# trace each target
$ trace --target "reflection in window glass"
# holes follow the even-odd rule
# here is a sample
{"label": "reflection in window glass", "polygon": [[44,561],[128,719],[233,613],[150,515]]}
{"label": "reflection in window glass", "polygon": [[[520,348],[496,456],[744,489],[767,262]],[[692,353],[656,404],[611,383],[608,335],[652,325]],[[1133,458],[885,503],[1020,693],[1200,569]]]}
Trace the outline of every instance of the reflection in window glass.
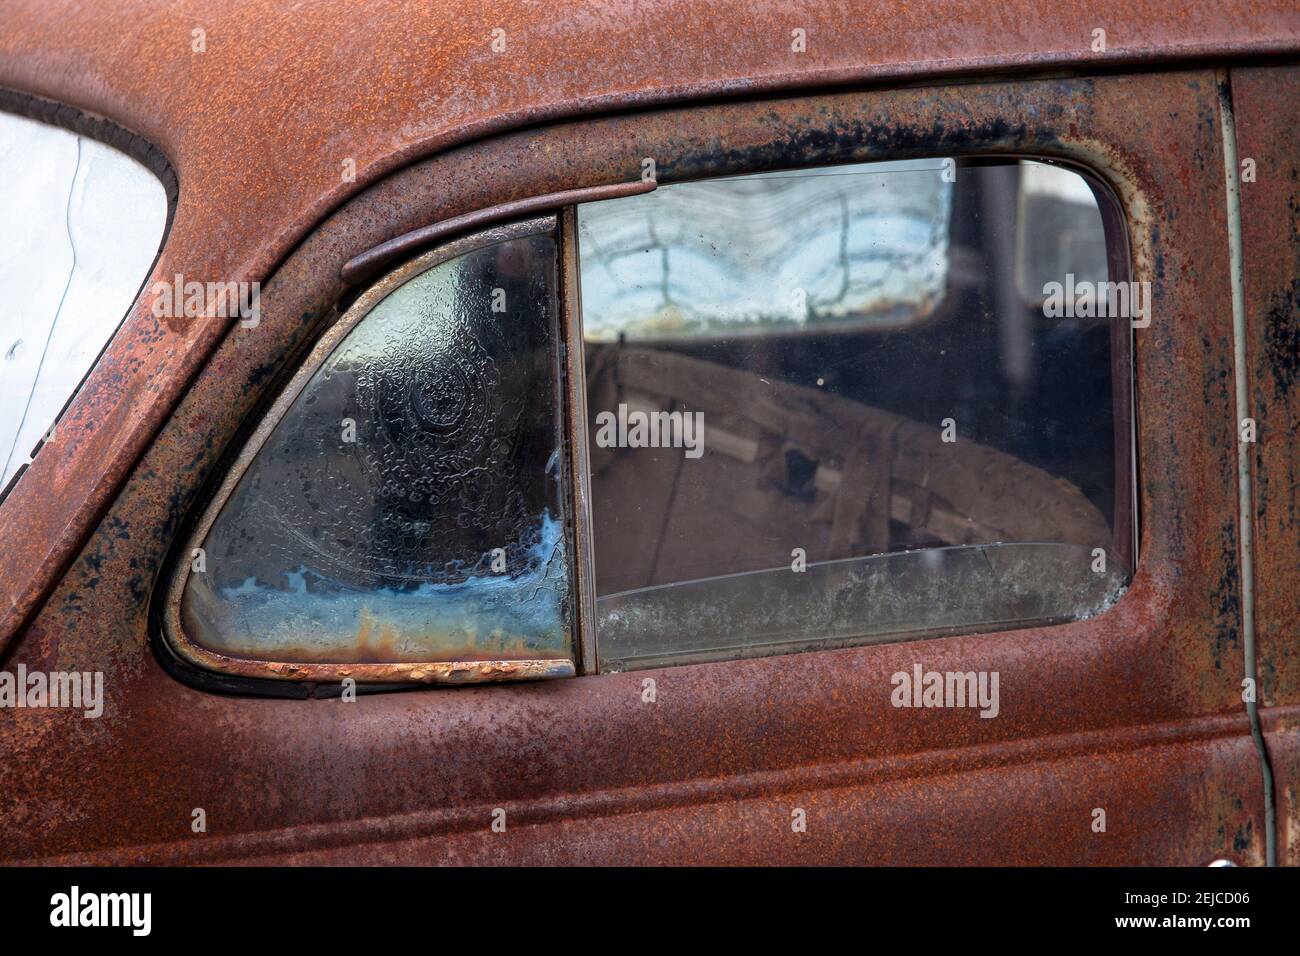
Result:
{"label": "reflection in window glass", "polygon": [[[937,159],[662,186],[653,193],[578,208],[598,641],[602,668],[620,669],[677,660],[723,658],[916,634],[1076,620],[1113,604],[1129,579],[1132,557],[1126,421],[1116,420],[1127,385],[1127,321],[1096,317],[1045,318],[1042,305],[1016,294],[1018,237],[1044,234],[1026,215],[1019,183],[1040,163],[961,163],[955,181],[946,181]],[[1088,215],[1070,218],[1077,240],[1054,247],[1050,269],[1095,278],[1103,223],[1090,187],[1076,173],[1054,168],[1048,176],[1078,180],[1068,198]]]}
{"label": "reflection in window glass", "polygon": [[0,314],[0,451],[3,460],[0,487],[23,467],[124,317],[157,255],[167,215],[166,191],[156,177],[134,159],[98,142],[59,128],[0,112],[0,260],[0,286],[5,292],[5,308]]}
{"label": "reflection in window glass", "polygon": [[551,234],[502,241],[430,268],[392,291],[348,333],[306,383],[236,485],[205,537],[206,570],[190,574],[181,603],[182,630],[197,645],[224,655],[276,661],[331,663],[548,660],[570,662],[568,559],[559,472],[560,427],[555,371],[556,245]]}
{"label": "reflection in window glass", "polygon": [[582,288],[588,303],[584,311],[584,334],[590,341],[639,338],[750,334],[772,329],[885,326],[919,319],[943,297],[947,276],[948,221],[953,184],[941,179],[932,160],[705,181],[583,207],[581,220]]}
{"label": "reflection in window glass", "polygon": [[1019,227],[1017,231],[1018,253],[1018,279],[1021,295],[1032,304],[1040,304],[1044,298],[1043,287],[1067,273],[1074,273],[1076,283],[1107,280],[1107,247],[1099,209],[1088,182],[1070,170],[1041,163],[1024,163],[1020,170]]}

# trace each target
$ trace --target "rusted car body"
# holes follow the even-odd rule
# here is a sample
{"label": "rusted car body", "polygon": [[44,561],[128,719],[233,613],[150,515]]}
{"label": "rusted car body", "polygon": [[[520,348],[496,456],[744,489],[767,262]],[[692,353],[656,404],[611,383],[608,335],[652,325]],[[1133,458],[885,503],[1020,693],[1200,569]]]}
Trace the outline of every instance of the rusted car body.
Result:
{"label": "rusted car body", "polygon": [[[0,857],[9,862],[280,862],[1175,864],[1300,862],[1300,67],[1300,15],[1288,1],[993,5],[937,0],[816,6],[796,13],[774,3],[609,4],[595,10],[539,5],[313,4],[297,8],[264,0],[171,10],[132,0],[83,5],[17,0],[0,12],[0,108],[103,138],[147,162],[173,189],[175,208],[153,275],[263,283],[262,329],[248,337],[228,321],[155,318],[146,290],[39,454],[0,506],[0,651],[4,668],[103,671],[107,719],[86,723],[56,709],[0,717]],[[358,257],[412,231],[516,202],[638,181],[642,156],[658,156],[660,184],[759,170],[913,157],[1024,154],[1071,160],[1105,178],[1124,207],[1134,276],[1153,284],[1155,320],[1135,337],[1135,418],[1141,554],[1129,592],[1102,616],[1053,627],[679,666],[655,671],[659,699],[647,713],[640,674],[586,674],[571,680],[370,695],[354,703],[227,694],[177,681],[151,649],[167,557],[202,491],[276,383],[354,295]],[[948,713],[901,723],[888,702],[889,676],[921,655],[929,668],[998,671],[1009,693],[997,722]],[[1239,185],[1239,221],[1229,193],[1233,151],[1256,161],[1257,179]],[[1259,424],[1241,479],[1237,422],[1248,415]],[[807,832],[791,832],[791,807],[807,810]],[[1258,706],[1243,703],[1244,680],[1258,681]],[[499,807],[512,822],[504,834],[488,826]],[[791,29],[806,30],[806,51],[791,52]],[[192,29],[206,30],[207,52],[191,50]],[[195,807],[205,808],[207,832],[190,829]],[[506,29],[507,54],[489,44],[495,28]],[[1090,826],[1097,807],[1108,811],[1105,833]]]}

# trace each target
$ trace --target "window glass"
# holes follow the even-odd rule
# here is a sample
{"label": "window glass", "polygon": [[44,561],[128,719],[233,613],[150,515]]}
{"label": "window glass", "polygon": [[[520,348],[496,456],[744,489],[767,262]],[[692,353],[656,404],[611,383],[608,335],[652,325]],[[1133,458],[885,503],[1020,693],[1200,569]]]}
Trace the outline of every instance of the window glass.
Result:
{"label": "window glass", "polygon": [[1073,273],[1077,283],[1104,281],[1108,278],[1106,239],[1097,202],[1087,180],[1070,170],[1041,163],[1024,163],[1020,169],[1019,227],[1017,231],[1018,257],[1018,281],[1022,296],[1033,305],[1040,305],[1045,298],[1044,287],[1068,273]]}
{"label": "window glass", "polygon": [[4,457],[0,486],[7,484],[41,441],[129,309],[158,252],[167,216],[166,192],[157,178],[135,160],[98,142],[62,129],[0,112],[0,272],[0,287],[5,290],[6,306],[0,316],[0,452]]}
{"label": "window glass", "polygon": [[602,668],[619,669],[679,660],[722,658],[915,634],[1075,620],[1113,604],[1130,577],[1132,556],[1127,437],[1128,321],[1078,311],[1048,316],[1042,293],[1027,301],[1017,250],[1052,238],[1062,222],[1039,223],[1043,208],[1022,194],[1060,196],[1065,179],[1073,238],[1053,244],[1050,261],[1038,260],[1033,281],[1106,278],[1106,238],[1095,192],[1078,173],[1040,163],[922,161],[863,165],[663,186],[652,193],[578,207],[598,645]]}
{"label": "window glass", "polygon": [[[928,163],[879,163],[871,168],[876,179],[868,186],[859,167],[776,173],[700,182],[582,208],[582,286],[584,297],[584,336],[591,341],[757,335],[781,330],[884,327],[920,321],[944,296],[948,265],[948,229],[952,189]],[[886,175],[899,176],[908,188],[885,188]]]}
{"label": "window glass", "polygon": [[[234,483],[202,542],[203,569],[190,571],[179,609],[182,631],[198,647],[230,657],[323,664],[529,661],[554,662],[521,676],[572,673],[566,528],[561,492],[560,416],[556,372],[556,241],[551,233],[501,240],[419,271],[382,298],[354,327],[333,330],[316,350],[324,364],[309,364],[281,400],[288,408],[277,421],[273,410],[265,440],[250,447],[251,465],[226,480]],[[508,671],[468,668],[452,674],[415,668],[404,675],[416,679],[509,677]]]}

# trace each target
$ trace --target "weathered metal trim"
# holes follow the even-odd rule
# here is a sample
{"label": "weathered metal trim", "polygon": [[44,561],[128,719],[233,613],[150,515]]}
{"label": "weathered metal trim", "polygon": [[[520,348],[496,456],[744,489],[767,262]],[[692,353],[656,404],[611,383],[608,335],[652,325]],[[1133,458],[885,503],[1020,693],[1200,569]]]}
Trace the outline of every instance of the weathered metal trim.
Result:
{"label": "weathered metal trim", "polygon": [[[1230,69],[1230,93],[1239,172],[1251,417],[1257,422],[1257,441],[1251,446],[1253,506],[1252,549],[1258,710],[1273,778],[1278,866],[1300,866],[1300,707],[1300,651],[1296,623],[1300,616],[1300,426],[1300,224],[1296,212],[1300,207],[1300,62]],[[1247,160],[1253,160],[1255,176],[1245,177]]]}
{"label": "weathered metal trim", "polygon": [[[323,683],[337,683],[347,678],[363,683],[461,684],[574,677],[576,672],[573,661],[564,659],[498,660],[412,663],[360,663],[356,664],[258,661],[220,654],[195,645],[178,629],[178,638],[172,648],[197,666],[244,678]],[[177,627],[169,613],[167,618],[169,635],[173,627]]]}
{"label": "weathered metal trim", "polygon": [[1236,439],[1238,490],[1241,610],[1245,676],[1256,690],[1245,703],[1254,742],[1260,757],[1265,805],[1266,866],[1276,866],[1276,814],[1273,775],[1258,712],[1258,687],[1254,619],[1253,500],[1250,445],[1241,439],[1239,430],[1250,412],[1248,392],[1243,250],[1237,150],[1229,77],[1225,69],[1216,71],[1223,150],[1233,337],[1233,356],[1236,421],[1232,423],[1231,432]]}
{"label": "weathered metal trim", "polygon": [[[364,663],[282,662],[234,657],[199,645],[185,633],[180,617],[181,600],[191,572],[188,561],[178,560],[168,587],[162,615],[163,634],[170,650],[188,663],[205,669],[243,677],[291,681],[336,682],[348,677],[360,682],[453,684],[575,676],[573,659],[538,659],[432,662]],[[387,296],[416,276],[450,260],[498,242],[557,231],[557,218],[551,215],[491,228],[446,244],[395,270],[369,289],[325,332],[245,442],[187,539],[182,555],[202,546],[213,523],[253,461],[314,374],[349,333]]]}
{"label": "weathered metal trim", "polygon": [[363,282],[387,265],[412,251],[457,234],[533,213],[557,209],[578,203],[623,197],[653,191],[658,184],[653,180],[640,180],[631,182],[574,189],[507,202],[427,225],[387,241],[350,259],[341,269],[341,278],[350,285]]}
{"label": "weathered metal trim", "polygon": [[569,471],[572,477],[572,511],[575,535],[575,572],[579,649],[582,673],[598,673],[599,663],[595,606],[595,578],[587,414],[585,354],[583,340],[578,234],[576,208],[570,205],[561,212],[561,293],[564,324],[567,429],[570,447]]}

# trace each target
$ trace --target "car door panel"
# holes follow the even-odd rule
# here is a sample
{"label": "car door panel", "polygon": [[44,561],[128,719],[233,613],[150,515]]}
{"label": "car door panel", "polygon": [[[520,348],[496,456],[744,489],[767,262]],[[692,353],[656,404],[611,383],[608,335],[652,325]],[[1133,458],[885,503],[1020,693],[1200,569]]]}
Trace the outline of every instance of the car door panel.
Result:
{"label": "car door panel", "polygon": [[[265,285],[258,329],[229,329],[65,576],[7,655],[4,666],[105,672],[107,720],[83,721],[59,710],[28,711],[0,726],[0,787],[18,809],[3,822],[5,858],[130,862],[315,861],[1046,863],[1264,861],[1264,812],[1260,765],[1243,708],[1231,315],[1216,76],[1210,70],[858,92],[685,107],[535,128],[448,151],[380,181],[322,222]],[[152,650],[158,601],[187,523],[285,375],[352,294],[338,270],[357,254],[429,222],[537,194],[635,180],[649,155],[662,183],[763,169],[876,159],[993,154],[1048,156],[1092,167],[1116,189],[1128,219],[1134,279],[1152,283],[1153,321],[1134,338],[1141,555],[1130,590],[1105,614],[1065,625],[576,678],[540,684],[398,691],[345,701],[240,696],[233,685],[192,686],[168,671]],[[1000,672],[1002,712],[992,721],[966,710],[900,711],[890,704],[891,675],[922,663],[926,670]],[[194,809],[205,810],[207,833],[191,831]],[[793,810],[805,810],[807,832],[790,829]],[[505,810],[505,833],[491,830],[494,810]],[[645,701],[643,680],[655,680],[654,702]]]}
{"label": "car door panel", "polygon": [[1300,865],[1300,437],[1300,250],[1300,114],[1300,70],[1293,65],[1234,68],[1230,73],[1240,175],[1249,414],[1257,421],[1258,439],[1251,449],[1255,590],[1254,611],[1261,717],[1273,772],[1277,807],[1279,864]]}

